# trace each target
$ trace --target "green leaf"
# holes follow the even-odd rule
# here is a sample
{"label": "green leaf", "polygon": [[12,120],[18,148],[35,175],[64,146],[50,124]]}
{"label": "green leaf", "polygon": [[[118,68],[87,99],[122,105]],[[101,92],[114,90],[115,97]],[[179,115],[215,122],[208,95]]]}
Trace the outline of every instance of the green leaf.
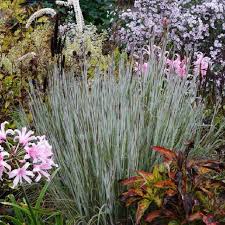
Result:
{"label": "green leaf", "polygon": [[25,214],[30,216],[30,213],[28,209],[27,208],[23,208],[23,207],[17,204],[8,202],[1,202],[1,204],[13,207],[15,211],[16,210],[22,210],[20,211],[25,213]]}
{"label": "green leaf", "polygon": [[63,218],[61,214],[60,215],[56,215],[55,221],[55,225],[63,225]]}
{"label": "green leaf", "polygon": [[[14,224],[15,225],[24,225],[24,223],[22,222],[17,218],[10,216],[6,215],[4,216],[0,216],[0,218],[3,218],[9,221],[9,222]],[[4,221],[0,221],[0,225],[7,225],[9,224],[2,222]]]}
{"label": "green leaf", "polygon": [[38,197],[38,198],[35,205],[35,209],[39,209],[42,201],[43,201],[43,199],[48,188],[51,182],[51,181],[55,176],[59,170],[59,168],[55,170],[52,175],[51,178],[50,182],[46,182],[46,183],[42,189],[39,196]]}
{"label": "green leaf", "polygon": [[[21,210],[15,207],[13,208],[17,219],[21,221],[23,221],[23,217],[22,212]],[[11,203],[15,204],[19,205],[18,204],[15,199],[14,195],[11,194],[7,197],[9,197]]]}
{"label": "green leaf", "polygon": [[174,220],[171,221],[167,224],[170,225],[180,225],[180,223],[178,221]]}

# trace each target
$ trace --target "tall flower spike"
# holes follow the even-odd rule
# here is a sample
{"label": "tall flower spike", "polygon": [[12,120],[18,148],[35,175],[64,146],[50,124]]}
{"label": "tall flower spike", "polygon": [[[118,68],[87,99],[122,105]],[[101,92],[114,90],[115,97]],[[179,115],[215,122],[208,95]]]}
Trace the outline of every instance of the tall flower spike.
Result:
{"label": "tall flower spike", "polygon": [[63,1],[56,1],[56,4],[60,6],[66,6],[67,7],[71,5],[67,2]]}
{"label": "tall flower spike", "polygon": [[83,32],[84,22],[83,16],[80,6],[79,0],[68,0],[68,4],[71,5],[73,5],[74,10],[76,19],[77,27],[78,27],[78,31],[81,33]]}
{"label": "tall flower spike", "polygon": [[26,54],[25,54],[17,59],[18,63],[19,62],[23,61],[28,58],[33,59],[36,55],[36,53],[34,52],[30,52]]}
{"label": "tall flower spike", "polygon": [[33,14],[30,17],[27,22],[26,27],[27,28],[29,28],[33,21],[36,19],[45,15],[51,15],[49,16],[53,17],[57,14],[55,10],[51,8],[45,8],[41,9],[37,11]]}

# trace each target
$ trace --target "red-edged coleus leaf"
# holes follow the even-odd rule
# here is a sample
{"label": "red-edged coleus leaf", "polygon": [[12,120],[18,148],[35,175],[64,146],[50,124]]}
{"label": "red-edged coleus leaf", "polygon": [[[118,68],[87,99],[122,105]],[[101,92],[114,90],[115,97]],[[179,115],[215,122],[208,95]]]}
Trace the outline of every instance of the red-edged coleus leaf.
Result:
{"label": "red-edged coleus leaf", "polygon": [[153,180],[154,179],[154,175],[152,173],[143,171],[144,170],[141,170],[137,171],[137,174],[141,176],[144,180],[148,182]]}
{"label": "red-edged coleus leaf", "polygon": [[166,209],[161,209],[163,210],[156,210],[152,212],[150,212],[147,216],[145,220],[146,222],[150,223],[154,220],[160,217],[161,218],[177,219],[177,215],[172,212],[171,211]]}
{"label": "red-edged coleus leaf", "polygon": [[146,218],[145,221],[149,223],[150,223],[157,218],[160,217],[161,213],[161,210],[156,210],[154,211],[149,213]]}
{"label": "red-edged coleus leaf", "polygon": [[141,176],[134,176],[127,179],[124,179],[119,181],[121,184],[126,186],[130,185],[134,186],[135,185],[140,184],[145,182],[144,178]]}
{"label": "red-edged coleus leaf", "polygon": [[175,189],[176,187],[176,183],[175,185],[174,181],[170,180],[162,180],[164,181],[159,181],[154,184],[155,187],[162,188],[170,188]]}
{"label": "red-edged coleus leaf", "polygon": [[136,224],[140,224],[140,222],[145,212],[148,208],[151,202],[149,199],[144,199],[138,202],[138,207],[136,213]]}
{"label": "red-edged coleus leaf", "polygon": [[143,197],[144,195],[143,191],[142,190],[137,188],[135,189],[136,188],[132,188],[127,191],[121,194],[123,195],[120,196],[120,200],[123,202],[125,202],[130,198],[139,197]]}
{"label": "red-edged coleus leaf", "polygon": [[157,152],[158,152],[164,157],[165,161],[171,161],[176,159],[177,157],[176,153],[169,149],[163,147],[157,146],[153,146],[152,149]]}
{"label": "red-edged coleus leaf", "polygon": [[140,200],[140,197],[129,197],[125,202],[125,206],[128,207]]}
{"label": "red-edged coleus leaf", "polygon": [[177,194],[177,190],[175,190],[169,189],[165,191],[165,195],[166,195],[170,197],[171,197]]}
{"label": "red-edged coleus leaf", "polygon": [[207,194],[205,195],[211,198],[213,197],[214,193],[210,192],[210,191],[203,187],[197,187],[205,194]]}
{"label": "red-edged coleus leaf", "polygon": [[168,172],[169,178],[170,178],[174,180],[176,177],[176,173],[178,172],[174,172],[170,171]]}
{"label": "red-edged coleus leaf", "polygon": [[189,161],[188,165],[189,169],[191,167],[195,167],[198,171],[199,174],[203,174],[208,173],[211,171],[221,172],[221,171],[225,170],[225,163],[223,162],[222,162],[215,160],[202,160],[198,161]]}

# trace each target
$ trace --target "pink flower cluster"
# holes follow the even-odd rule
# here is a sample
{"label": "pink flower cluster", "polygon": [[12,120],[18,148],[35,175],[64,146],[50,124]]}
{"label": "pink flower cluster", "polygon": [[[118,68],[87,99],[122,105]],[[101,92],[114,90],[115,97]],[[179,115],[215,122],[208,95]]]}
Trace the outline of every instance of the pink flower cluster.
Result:
{"label": "pink flower cluster", "polygon": [[[166,73],[173,72],[180,77],[183,78],[187,76],[189,71],[188,70],[188,58],[184,56],[183,60],[180,55],[176,54],[174,59],[170,59],[166,56],[164,56],[167,68]],[[193,61],[192,71],[193,75],[197,76],[201,76],[201,79],[205,77],[211,61],[209,57],[204,57],[204,54],[200,52],[196,53],[196,57],[195,61]],[[145,62],[141,64],[137,62],[136,61],[134,69],[136,73],[141,74],[146,74],[149,68],[149,63]],[[151,55],[150,51],[147,52],[145,51],[148,55]],[[159,56],[162,57],[162,53],[158,53]],[[165,55],[169,54],[168,53],[167,51]]]}
{"label": "pink flower cluster", "polygon": [[205,77],[211,60],[209,57],[204,57],[204,54],[200,52],[198,53],[197,54],[197,59],[194,63],[194,74],[199,74],[203,77]]}
{"label": "pink flower cluster", "polygon": [[[176,54],[176,58],[174,60],[166,59],[166,62],[170,70],[172,70],[180,77],[186,77],[188,74],[188,61],[186,57],[183,59],[182,60],[179,54]],[[210,58],[208,57],[204,57],[203,53],[200,52],[196,54],[197,58],[194,62],[193,60],[193,75],[197,76],[201,76],[203,78],[205,77],[210,64]]]}
{"label": "pink flower cluster", "polygon": [[44,177],[48,180],[50,179],[50,175],[49,171],[54,167],[58,165],[54,163],[53,158],[52,146],[48,142],[45,136],[35,136],[33,131],[28,131],[26,127],[22,128],[21,130],[17,129],[14,130],[10,129],[6,130],[5,127],[8,122],[1,123],[0,138],[0,181],[8,180],[8,181],[12,180],[13,186],[11,187],[15,188],[18,185],[23,183],[24,181],[29,183],[29,184],[33,181],[37,182],[41,180],[42,177]]}

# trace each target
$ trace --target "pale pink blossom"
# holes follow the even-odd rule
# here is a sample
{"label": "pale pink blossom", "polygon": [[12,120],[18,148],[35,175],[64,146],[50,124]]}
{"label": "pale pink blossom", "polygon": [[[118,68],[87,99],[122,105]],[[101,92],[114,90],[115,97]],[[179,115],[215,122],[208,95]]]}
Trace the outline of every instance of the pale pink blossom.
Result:
{"label": "pale pink blossom", "polygon": [[194,73],[197,75],[201,75],[202,77],[206,76],[207,71],[209,67],[210,59],[209,57],[204,57],[204,54],[200,52],[200,53],[197,54],[197,59],[194,63]]}
{"label": "pale pink blossom", "polygon": [[25,146],[24,149],[26,150],[26,154],[24,158],[25,159],[32,159],[34,163],[40,162],[44,162],[52,157],[53,153],[52,152],[52,147],[48,142],[47,140],[43,139],[44,140],[40,141],[36,144],[33,143],[33,144],[29,146]]}
{"label": "pale pink blossom", "polygon": [[[20,130],[5,130],[5,126],[7,122],[1,123],[0,138],[0,143],[5,142],[4,147],[0,144],[0,180],[5,180],[5,178],[7,182],[12,179],[14,189],[18,184],[22,184],[24,182],[30,183],[34,181],[38,182],[42,177],[46,177],[48,181],[50,178],[50,170],[54,167],[58,167],[58,165],[54,163],[53,158],[52,146],[50,145],[45,136],[33,136],[34,132],[24,127]],[[7,134],[11,134],[12,136],[10,140],[6,140]],[[4,173],[8,175],[8,179],[4,176]],[[14,168],[16,164],[17,168]]]}
{"label": "pale pink blossom", "polygon": [[11,170],[11,166],[4,161],[5,156],[9,156],[9,153],[8,153],[4,151],[2,152],[0,152],[0,166],[7,168],[9,170]]}
{"label": "pale pink blossom", "polygon": [[41,161],[45,161],[49,159],[51,156],[52,158],[53,153],[52,151],[52,147],[47,140],[43,139],[42,141],[38,142],[36,148],[37,146],[39,156],[38,156]]}
{"label": "pale pink blossom", "polygon": [[36,176],[35,182],[39,182],[42,176],[46,177],[48,181],[50,179],[50,175],[47,171],[51,169],[52,169],[52,167],[50,163],[48,162],[44,163],[43,163],[39,165],[34,165],[34,167],[33,172],[36,173],[37,173],[37,178]]}
{"label": "pale pink blossom", "polygon": [[31,164],[27,162],[27,163],[24,164],[23,167],[15,169],[9,173],[9,179],[14,178],[13,183],[13,188],[15,188],[18,184],[22,184],[24,180],[30,184],[32,182],[31,178],[34,177],[34,173],[31,171],[27,170],[30,165]]}
{"label": "pale pink blossom", "polygon": [[13,135],[14,134],[13,130],[10,129],[6,130],[5,129],[5,125],[9,123],[6,121],[2,123],[1,122],[0,137],[0,143],[5,141],[7,137],[8,134],[12,134]]}
{"label": "pale pink blossom", "polygon": [[6,171],[5,168],[6,168],[10,171],[11,170],[11,166],[7,163],[5,162],[7,161],[4,161],[5,156],[9,156],[9,154],[7,152],[3,151],[1,152],[0,153],[0,180],[2,180],[2,176],[4,171]]}
{"label": "pale pink blossom", "polygon": [[26,154],[24,158],[26,161],[26,159],[30,159],[30,158],[34,160],[34,161],[38,161],[39,157],[39,152],[36,144],[32,144],[31,146],[25,146],[24,148],[26,152]]}
{"label": "pale pink blossom", "polygon": [[20,144],[24,145],[24,146],[30,141],[36,140],[36,138],[37,137],[33,136],[34,132],[30,130],[31,131],[27,131],[27,129],[28,128],[24,127],[23,126],[22,131],[17,129],[16,128],[15,133],[19,134],[16,137],[15,135],[14,141],[18,140]]}

